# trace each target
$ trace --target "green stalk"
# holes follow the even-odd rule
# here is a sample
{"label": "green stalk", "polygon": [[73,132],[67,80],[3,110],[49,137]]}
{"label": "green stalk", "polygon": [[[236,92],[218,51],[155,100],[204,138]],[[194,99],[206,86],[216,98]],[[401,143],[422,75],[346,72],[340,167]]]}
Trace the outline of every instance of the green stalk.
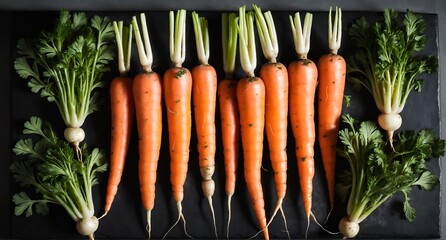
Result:
{"label": "green stalk", "polygon": [[77,222],[82,219],[82,215],[77,211],[75,207],[73,207],[72,202],[70,203],[69,201],[68,203],[66,202],[58,196],[55,197],[57,203],[61,205],[67,212],[74,221]]}
{"label": "green stalk", "polygon": [[223,65],[226,79],[232,79],[233,74],[235,70],[235,64],[237,49],[238,34],[237,25],[238,18],[237,18],[235,13],[222,13],[222,37],[223,59]]}
{"label": "green stalk", "polygon": [[252,11],[246,13],[246,6],[239,7],[239,20],[238,29],[240,40],[239,42],[240,60],[243,71],[247,74],[248,77],[254,77],[254,71],[256,67],[257,60],[256,55],[255,37],[254,30],[254,19]]}
{"label": "green stalk", "polygon": [[176,18],[173,11],[169,11],[169,23],[170,35],[169,42],[170,52],[170,56],[172,64],[176,67],[181,67],[185,59],[186,25],[186,17],[187,11],[183,9],[177,11]]}
{"label": "green stalk", "polygon": [[381,197],[380,201],[373,205],[368,207],[367,209],[363,210],[362,214],[358,217],[358,223],[362,222],[365,219],[375,210],[380,206],[393,195],[386,195],[388,196]]}
{"label": "green stalk", "polygon": [[273,19],[270,10],[262,14],[261,9],[257,5],[253,4],[253,8],[255,13],[255,18],[259,37],[263,53],[266,59],[271,63],[276,63],[276,60],[279,50],[276,31]]}
{"label": "green stalk", "polygon": [[192,14],[193,23],[196,42],[196,45],[197,53],[200,64],[208,65],[209,53],[209,37],[207,20],[203,17],[201,17],[194,11]]}
{"label": "green stalk", "polygon": [[342,13],[341,8],[336,7],[336,11],[334,21],[334,23],[332,23],[332,17],[331,12],[332,14],[332,9],[330,6],[329,14],[328,27],[329,25],[328,36],[328,42],[330,53],[336,55],[341,45],[342,33]]}
{"label": "green stalk", "polygon": [[307,59],[307,55],[309,51],[310,45],[310,41],[312,22],[312,14],[310,13],[306,13],[304,21],[303,29],[301,25],[300,15],[298,11],[294,16],[294,21],[292,16],[290,14],[290,20],[291,26],[294,42],[295,50],[300,60],[301,59]]}
{"label": "green stalk", "polygon": [[[145,72],[152,72],[153,57],[151,45],[146,22],[145,14],[143,12],[140,16],[142,27],[142,32],[144,40],[144,42],[143,42],[137,21],[135,15],[132,19],[133,28],[135,33],[135,37],[140,61],[140,63]],[[129,55],[130,57],[130,52]]]}

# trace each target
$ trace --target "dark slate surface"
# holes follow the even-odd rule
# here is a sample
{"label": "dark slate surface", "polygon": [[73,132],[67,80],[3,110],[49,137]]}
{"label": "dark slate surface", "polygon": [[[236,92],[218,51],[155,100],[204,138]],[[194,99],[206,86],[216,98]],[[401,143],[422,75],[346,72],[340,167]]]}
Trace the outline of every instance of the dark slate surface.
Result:
{"label": "dark slate surface", "polygon": [[[412,238],[417,239],[440,238],[440,186],[430,192],[414,190],[411,195],[412,204],[417,210],[417,218],[412,224],[402,218],[402,196],[397,195],[385,204],[361,224],[360,238]],[[137,162],[136,131],[134,131],[130,152],[122,182],[111,212],[102,220],[96,235],[98,239],[145,239],[145,215],[140,205],[137,173]],[[36,216],[29,218],[12,216],[11,203],[5,199],[4,204],[10,204],[0,215],[10,223],[0,231],[0,237],[27,239],[46,238],[66,239],[79,238],[72,221],[61,208],[52,206],[52,214],[46,217]],[[5,142],[10,147],[19,138],[23,123],[29,116],[36,114],[54,123],[59,130],[63,130],[56,107],[31,94],[24,81],[14,73],[11,59],[6,74],[10,79],[4,87],[11,90],[11,119],[4,121],[10,128],[3,132],[13,141]],[[192,130],[191,153],[184,205],[184,213],[188,223],[188,232],[195,238],[207,239],[213,237],[213,229],[207,202],[201,195],[201,180],[196,159],[196,139]],[[44,0],[38,8],[28,1],[26,5],[11,2],[0,5],[9,10],[40,10],[8,12],[5,18],[9,20],[10,48],[7,52],[13,60],[16,55],[15,45],[19,37],[32,37],[42,29],[50,26],[57,12],[45,10],[56,10],[62,5]],[[441,118],[439,106],[439,73],[423,76],[425,80],[423,93],[412,93],[403,112],[403,129],[433,128],[439,132]],[[176,218],[176,209],[171,196],[166,135],[164,134],[159,169],[156,204],[152,215],[153,225],[152,238],[161,238]],[[155,70],[162,73],[169,67],[167,12],[162,10],[173,9],[171,5],[154,0],[154,8],[162,11],[147,11],[148,25],[154,51]],[[306,225],[297,177],[297,168],[292,147],[289,148],[288,194],[283,204],[292,238],[303,238]],[[215,66],[221,79],[223,73],[221,64],[220,19],[220,10],[235,10],[242,2],[228,1],[227,5],[213,1],[207,3],[186,5],[187,1],[171,1],[190,9],[217,10],[199,12],[209,20],[211,39],[211,63]],[[236,195],[233,199],[233,217],[231,227],[231,239],[244,239],[253,235],[258,229],[246,191],[243,176],[240,170]],[[279,36],[280,46],[279,60],[287,65],[296,57],[290,31],[288,16],[294,13],[294,7],[302,7],[302,3],[290,3],[291,7],[286,9],[268,2],[261,9],[283,10],[273,12]],[[85,125],[88,145],[107,149],[109,136],[109,110],[107,106],[108,92],[101,90],[106,104],[102,112],[91,114]],[[311,8],[314,15],[311,46],[309,58],[316,61],[326,50],[327,12],[322,8],[327,5],[317,2]],[[220,238],[225,235],[226,212],[224,186],[224,177],[221,148],[217,149],[217,171],[214,177],[217,187],[214,197],[214,204]],[[356,92],[347,84],[346,93],[352,96],[352,106],[343,110],[358,118],[375,120],[378,113],[371,97],[367,92]],[[322,166],[318,154],[316,160],[317,168],[314,184],[313,211],[321,222],[327,213],[327,200]],[[114,0],[100,12],[90,12],[109,16],[114,20],[130,21],[131,16],[140,12],[137,8],[148,9],[139,1],[119,7]],[[438,14],[425,14],[427,29],[427,46],[423,53],[438,56]],[[366,11],[344,11],[344,28],[354,19],[363,15],[376,20],[383,7],[364,1]],[[275,192],[271,171],[262,171],[263,175],[268,217],[273,209]],[[188,23],[187,56],[184,66],[191,68],[197,63],[191,18],[189,14]],[[337,231],[337,222],[345,213],[344,205],[337,198],[337,208],[326,225],[329,230]],[[101,212],[107,174],[103,174],[102,184],[95,188],[95,199],[97,214]],[[280,239],[286,238],[281,218],[277,218],[270,227],[270,237]],[[312,221],[309,232],[309,239],[340,238],[324,232]],[[92,6],[78,0],[62,6],[72,9],[97,10],[98,0]],[[340,53],[347,57],[353,50],[345,33]],[[184,238],[183,227],[179,226],[170,233],[169,238]],[[140,71],[135,45],[131,73]],[[8,198],[18,190],[18,186],[12,182],[6,185]],[[439,175],[440,169],[437,159],[430,163],[431,170]],[[264,169],[271,170],[266,149],[264,157]],[[264,61],[258,44],[258,69]],[[109,79],[118,74],[114,67],[104,78]],[[437,12],[430,6],[425,6],[419,11],[428,12]],[[293,146],[292,134],[289,130],[289,146]],[[342,170],[346,166],[339,160],[338,169]],[[238,66],[237,77],[243,76]],[[4,176],[10,175],[3,169]]]}

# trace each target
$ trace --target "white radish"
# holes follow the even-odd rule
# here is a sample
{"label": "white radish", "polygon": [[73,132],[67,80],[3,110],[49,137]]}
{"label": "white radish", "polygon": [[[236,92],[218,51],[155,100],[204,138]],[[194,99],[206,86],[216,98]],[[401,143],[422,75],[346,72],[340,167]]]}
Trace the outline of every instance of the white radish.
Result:
{"label": "white radish", "polygon": [[94,239],[93,235],[96,230],[98,229],[99,223],[98,219],[94,216],[90,217],[92,218],[87,219],[83,219],[78,222],[77,222],[76,226],[78,233],[84,236],[89,236],[90,239]]}
{"label": "white radish", "polygon": [[392,147],[393,147],[393,133],[401,127],[402,123],[402,118],[400,114],[396,113],[381,113],[378,117],[378,122],[381,128],[382,128],[387,131],[388,138]]}
{"label": "white radish", "polygon": [[82,142],[85,138],[85,133],[83,129],[79,127],[67,127],[64,131],[64,135],[65,139],[75,147],[79,147],[80,142]]}
{"label": "white radish", "polygon": [[64,136],[65,138],[75,149],[77,157],[80,160],[82,160],[82,155],[81,150],[79,146],[81,142],[85,139],[85,131],[80,127],[67,127],[64,131]]}
{"label": "white radish", "polygon": [[339,225],[339,229],[344,238],[344,239],[349,238],[353,238],[358,234],[360,229],[359,224],[357,221],[351,221],[349,217],[344,217],[340,220]]}

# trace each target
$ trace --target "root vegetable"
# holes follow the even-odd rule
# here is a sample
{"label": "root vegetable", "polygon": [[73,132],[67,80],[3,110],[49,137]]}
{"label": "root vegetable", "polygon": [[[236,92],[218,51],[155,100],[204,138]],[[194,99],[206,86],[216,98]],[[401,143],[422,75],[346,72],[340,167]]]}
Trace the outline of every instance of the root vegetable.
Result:
{"label": "root vegetable", "polygon": [[432,130],[426,129],[418,132],[408,131],[401,132],[396,136],[397,140],[393,150],[387,147],[386,142],[377,125],[370,121],[360,122],[345,114],[342,119],[346,127],[339,132],[339,137],[342,145],[338,150],[340,156],[348,161],[350,168],[342,179],[339,183],[338,189],[344,189],[349,192],[346,217],[342,218],[339,224],[340,232],[347,238],[353,238],[359,231],[359,225],[383,203],[400,191],[404,196],[404,213],[409,222],[415,218],[415,210],[410,204],[409,193],[415,187],[419,187],[423,190],[431,190],[439,182],[438,177],[432,174],[427,168],[426,161],[434,157],[444,156],[445,150],[445,141],[437,138]]}
{"label": "root vegetable", "polygon": [[402,26],[397,20],[397,13],[391,9],[385,9],[384,14],[384,21],[379,21],[372,25],[363,17],[355,21],[348,31],[350,36],[357,48],[356,52],[348,63],[348,80],[357,86],[366,88],[372,95],[379,110],[382,114],[391,114],[389,118],[382,116],[379,117],[379,123],[381,127],[387,131],[388,141],[392,147],[394,131],[398,130],[401,123],[401,119],[397,119],[396,115],[400,114],[404,108],[409,95],[412,90],[421,91],[423,80],[416,78],[420,74],[434,72],[437,68],[437,59],[433,56],[424,57],[416,53],[425,47],[424,22],[421,15],[415,14],[408,10],[405,14]]}

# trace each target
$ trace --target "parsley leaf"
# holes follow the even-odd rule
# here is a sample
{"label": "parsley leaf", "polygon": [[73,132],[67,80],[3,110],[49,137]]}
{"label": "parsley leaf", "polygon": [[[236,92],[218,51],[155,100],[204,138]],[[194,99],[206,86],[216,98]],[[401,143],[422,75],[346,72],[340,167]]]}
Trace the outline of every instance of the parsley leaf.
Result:
{"label": "parsley leaf", "polygon": [[445,141],[437,138],[432,130],[422,130],[417,133],[413,131],[405,131],[398,134],[394,150],[388,148],[385,141],[376,124],[370,121],[359,122],[347,114],[341,117],[345,127],[339,131],[341,145],[338,149],[339,156],[346,159],[351,167],[343,176],[336,188],[346,194],[350,193],[348,200],[347,211],[350,221],[360,223],[385,201],[398,192],[403,193],[405,200],[403,209],[408,220],[412,221],[415,217],[415,210],[409,203],[409,194],[412,188],[417,186],[424,190],[432,190],[439,182],[438,177],[431,173],[426,166],[426,160],[444,155],[445,149]]}
{"label": "parsley leaf", "polygon": [[101,78],[104,72],[109,71],[108,64],[114,59],[113,38],[114,40],[113,29],[110,18],[95,16],[89,22],[85,13],[71,13],[63,8],[60,12],[59,18],[53,29],[43,31],[39,36],[32,40],[24,39],[19,40],[17,46],[19,57],[15,60],[14,67],[20,77],[27,80],[28,85],[33,93],[37,93],[51,102],[55,102],[67,127],[81,127],[87,116],[98,109],[98,101],[93,97],[96,89],[105,86]]}
{"label": "parsley leaf", "polygon": [[92,188],[97,182],[97,174],[106,171],[108,165],[104,162],[105,156],[104,152],[98,149],[93,149],[90,153],[84,143],[81,147],[84,157],[82,162],[76,158],[75,150],[65,141],[61,140],[57,137],[50,124],[41,122],[43,121],[37,117],[31,117],[24,125],[24,134],[31,135],[36,135],[41,138],[34,143],[31,139],[22,139],[17,142],[12,151],[17,155],[25,156],[26,159],[16,160],[11,163],[10,169],[15,180],[20,186],[33,188],[36,194],[41,196],[41,199],[32,199],[24,192],[13,195],[13,201],[15,205],[15,214],[20,215],[31,216],[35,212],[39,214],[47,214],[49,210],[47,204],[48,203],[58,204],[65,208],[68,213],[76,222],[82,219],[88,219],[92,217],[94,213],[94,208],[92,194]]}

